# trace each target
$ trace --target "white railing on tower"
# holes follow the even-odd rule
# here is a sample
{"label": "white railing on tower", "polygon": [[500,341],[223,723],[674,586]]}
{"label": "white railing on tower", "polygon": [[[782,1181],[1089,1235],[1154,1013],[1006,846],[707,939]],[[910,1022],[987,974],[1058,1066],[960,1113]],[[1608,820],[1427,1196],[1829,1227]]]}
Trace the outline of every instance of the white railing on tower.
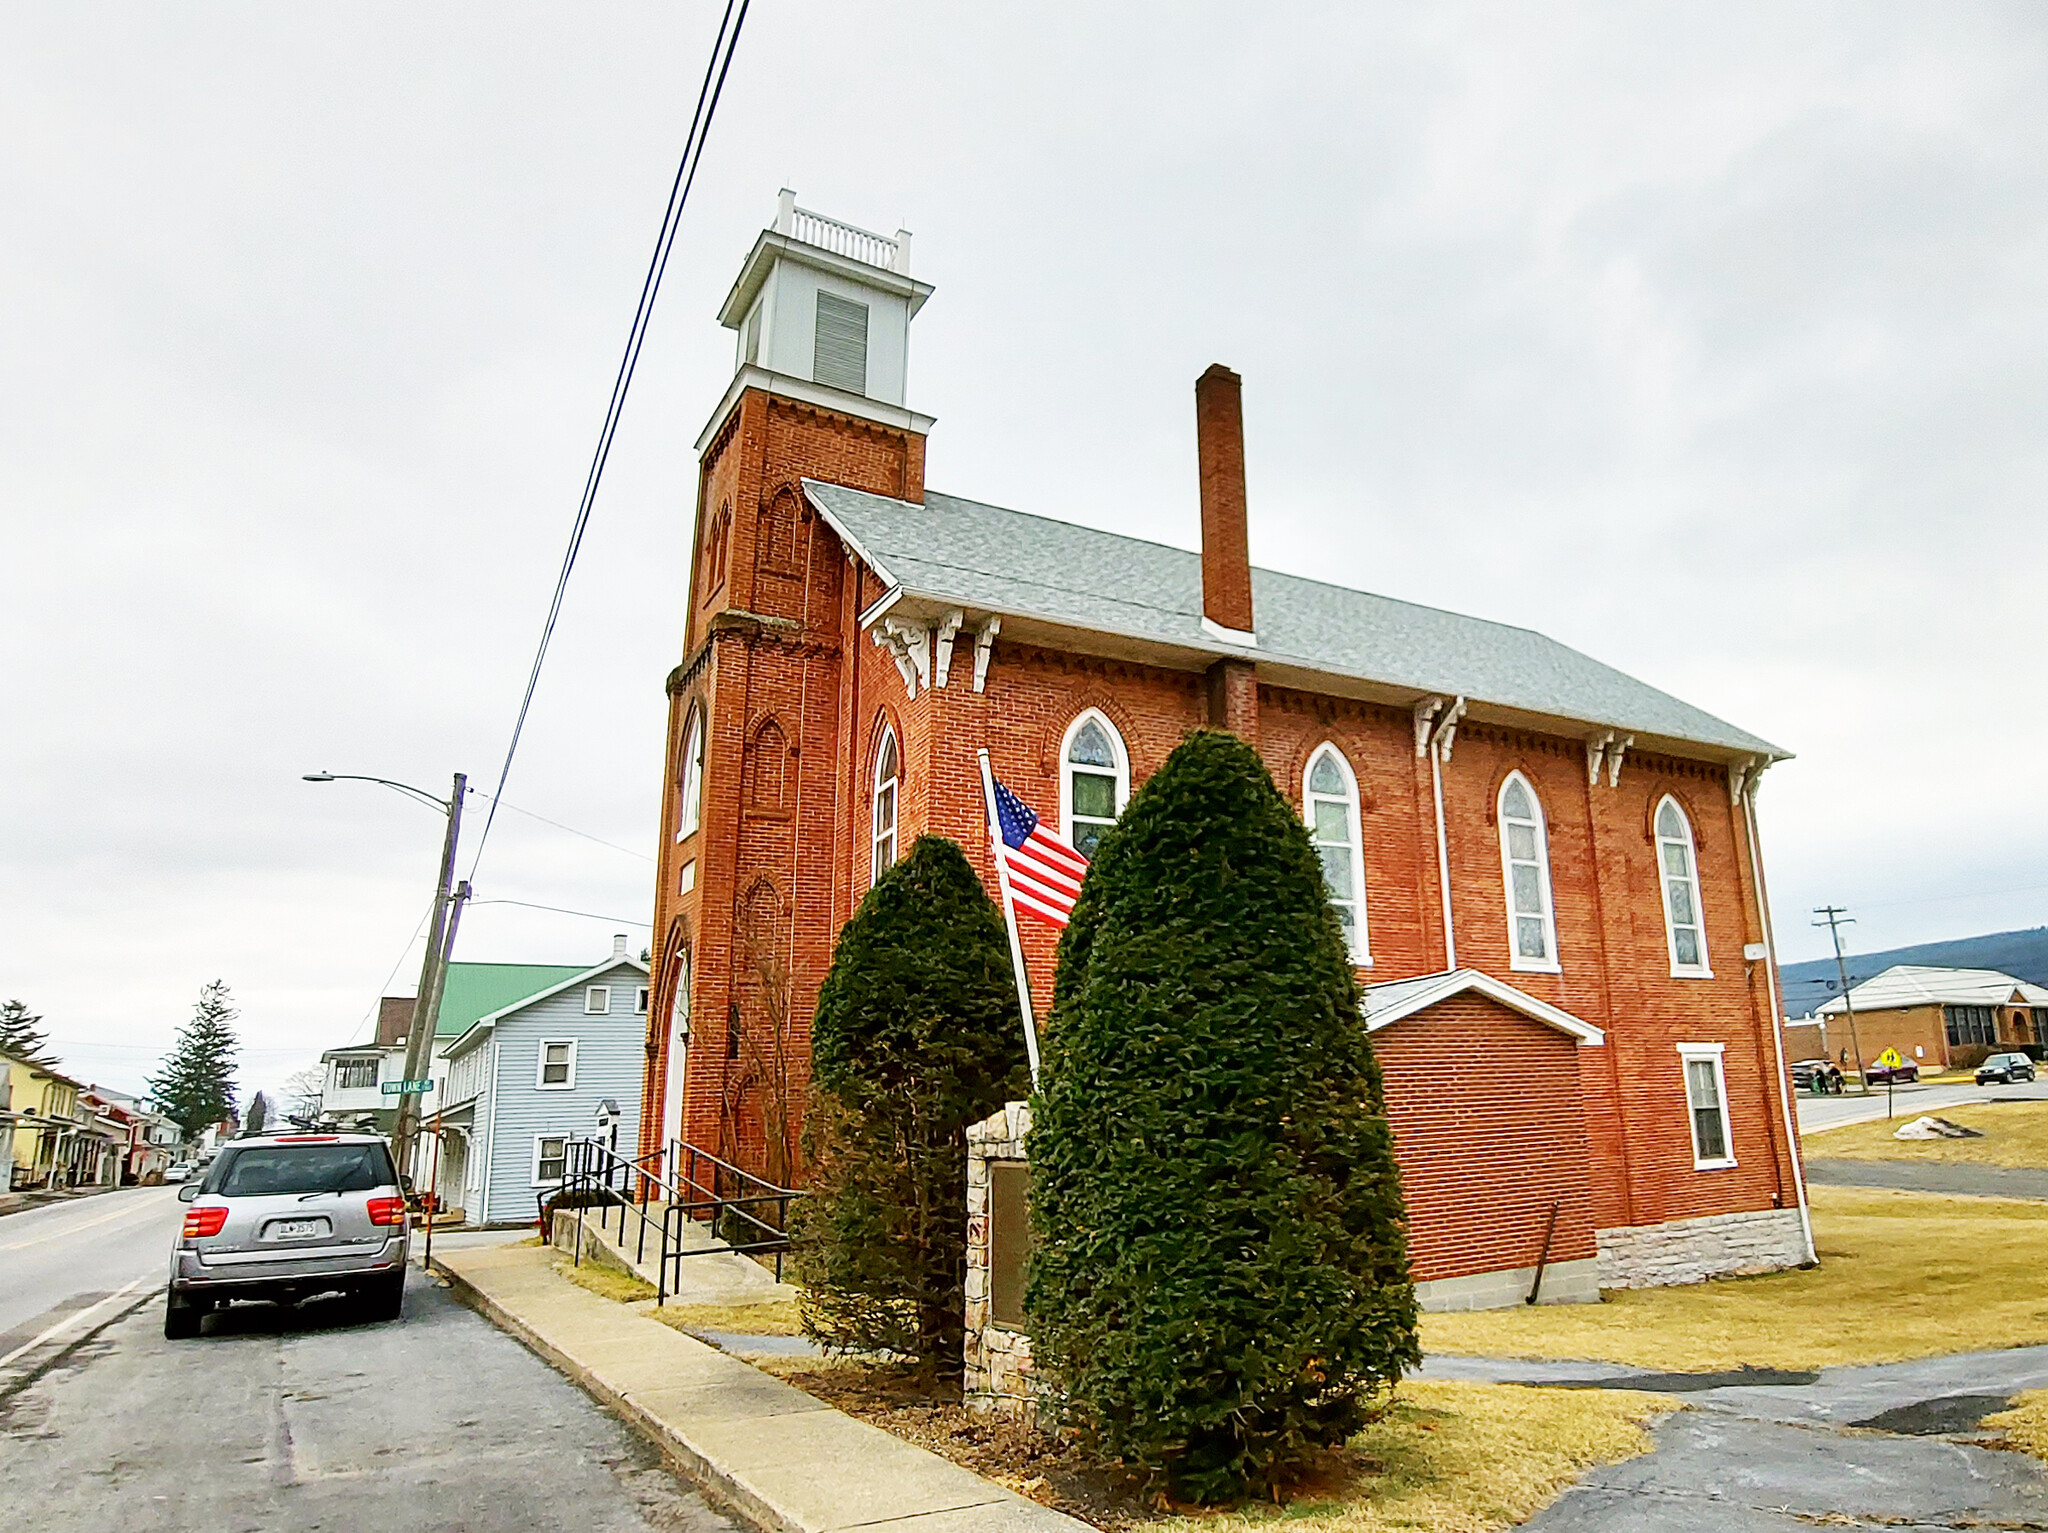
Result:
{"label": "white railing on tower", "polygon": [[796,240],[886,270],[907,275],[909,270],[910,233],[899,229],[893,239],[796,206],[794,192],[785,188],[779,194],[775,231]]}

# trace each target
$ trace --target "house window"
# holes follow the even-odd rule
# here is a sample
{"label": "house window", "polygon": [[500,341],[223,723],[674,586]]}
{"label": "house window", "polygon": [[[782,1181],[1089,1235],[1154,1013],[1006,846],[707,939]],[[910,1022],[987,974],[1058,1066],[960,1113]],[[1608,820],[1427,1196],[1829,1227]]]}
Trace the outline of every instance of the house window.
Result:
{"label": "house window", "polygon": [[1092,861],[1102,837],[1119,816],[1129,797],[1129,768],[1124,743],[1110,720],[1097,709],[1089,709],[1076,718],[1066,733],[1061,749],[1061,811],[1065,838],[1074,849]]}
{"label": "house window", "polygon": [[1359,798],[1356,781],[1347,761],[1333,744],[1324,744],[1311,757],[1303,779],[1304,818],[1321,861],[1326,893],[1343,929],[1349,955],[1356,964],[1369,964]]}
{"label": "house window", "polygon": [[1944,1006],[1946,1030],[1950,1046],[1989,1045],[1997,1043],[1992,1010],[1989,1006],[1962,1005]]}
{"label": "house window", "polygon": [[380,1060],[373,1056],[366,1058],[343,1059],[336,1062],[336,1089],[363,1089],[378,1086]]}
{"label": "house window", "polygon": [[1665,798],[1658,808],[1655,825],[1673,975],[1692,977],[1708,975],[1708,960],[1699,895],[1695,850],[1689,820],[1674,798]]}
{"label": "house window", "polygon": [[871,848],[871,885],[897,860],[900,757],[895,733],[885,725],[876,755],[873,801]]}
{"label": "house window", "polygon": [[1510,967],[1517,970],[1556,972],[1558,968],[1552,888],[1547,845],[1547,830],[1540,803],[1530,783],[1518,772],[1511,773],[1503,783],[1498,800],[1498,819],[1510,941]]}
{"label": "house window", "polygon": [[608,1015],[610,1007],[610,986],[588,986],[585,992],[585,1013],[589,1015]]}
{"label": "house window", "polygon": [[544,1041],[541,1045],[536,1082],[537,1090],[573,1090],[575,1078],[576,1044],[573,1040]]}
{"label": "house window", "polygon": [[643,1016],[647,1014],[649,1009],[649,987],[641,986],[636,988],[634,1010],[635,1014]]}
{"label": "house window", "polygon": [[533,1184],[537,1186],[561,1183],[566,1174],[567,1140],[565,1136],[538,1136],[534,1143]]}
{"label": "house window", "polygon": [[813,381],[857,394],[865,394],[869,312],[868,305],[819,290],[816,295]]}
{"label": "house window", "polygon": [[683,752],[677,827],[675,839],[679,842],[698,831],[700,822],[704,747],[702,710],[693,706],[686,730]]}
{"label": "house window", "polygon": [[1727,1111],[1723,1058],[1723,1044],[1678,1045],[1684,1071],[1693,1148],[1695,1169],[1712,1169],[1735,1166]]}

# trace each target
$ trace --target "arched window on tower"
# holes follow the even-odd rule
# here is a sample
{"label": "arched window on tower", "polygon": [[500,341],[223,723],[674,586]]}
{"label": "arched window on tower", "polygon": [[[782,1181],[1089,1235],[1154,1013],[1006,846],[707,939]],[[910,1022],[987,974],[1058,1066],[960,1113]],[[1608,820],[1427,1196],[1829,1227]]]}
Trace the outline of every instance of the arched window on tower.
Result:
{"label": "arched window on tower", "polygon": [[1659,805],[1654,823],[1673,976],[1710,977],[1707,948],[1700,900],[1695,845],[1688,817],[1675,799],[1667,796]]}
{"label": "arched window on tower", "polygon": [[679,842],[696,832],[700,826],[704,749],[703,711],[693,705],[686,728],[680,766],[678,813],[675,839]]}
{"label": "arched window on tower", "polygon": [[1092,708],[1079,715],[1068,728],[1061,748],[1061,806],[1063,831],[1068,842],[1085,857],[1092,859],[1103,834],[1113,825],[1129,798],[1128,756],[1119,733],[1104,713]]}
{"label": "arched window on tower", "polygon": [[894,730],[884,724],[880,744],[877,750],[874,782],[871,850],[871,885],[897,860],[900,777],[900,755]]}
{"label": "arched window on tower", "polygon": [[1324,744],[1312,754],[1304,774],[1303,798],[1304,816],[1321,861],[1326,890],[1344,933],[1353,964],[1370,964],[1362,849],[1359,793],[1354,775],[1343,754],[1332,744]]}
{"label": "arched window on tower", "polygon": [[1510,941],[1510,966],[1515,970],[1558,971],[1552,887],[1544,816],[1534,789],[1520,772],[1513,772],[1503,782],[1497,806]]}

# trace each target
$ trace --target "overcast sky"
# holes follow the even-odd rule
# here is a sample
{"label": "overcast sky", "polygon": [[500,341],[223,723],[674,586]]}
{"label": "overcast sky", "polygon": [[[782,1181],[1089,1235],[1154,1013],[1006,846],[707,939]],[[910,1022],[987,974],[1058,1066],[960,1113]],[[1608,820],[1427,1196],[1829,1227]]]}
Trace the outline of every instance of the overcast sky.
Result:
{"label": "overcast sky", "polygon": [[[597,920],[480,903],[462,930],[465,958],[594,963],[616,930],[647,939],[667,669],[679,658],[697,434],[733,368],[715,310],[783,184],[807,206],[877,230],[914,229],[916,271],[938,288],[913,331],[909,403],[932,413],[931,487],[1192,547],[1197,531],[1191,381],[1219,359],[1244,374],[1254,557],[1259,563],[1540,629],[1797,752],[1764,779],[1764,833],[1784,956],[1818,955],[1809,906],[1849,905],[1862,949],[2048,920],[2042,585],[2048,566],[2048,13],[2031,4],[1008,7],[756,0],[507,799],[625,850],[501,814],[477,894],[598,913]],[[80,1074],[137,1088],[208,979],[226,979],[243,1009],[247,1092],[366,1032],[375,997],[414,980],[440,828],[431,812],[370,785],[302,783],[317,768],[444,786],[455,769],[494,779],[716,21],[716,6],[72,4],[0,10],[0,994],[29,1002]]]}

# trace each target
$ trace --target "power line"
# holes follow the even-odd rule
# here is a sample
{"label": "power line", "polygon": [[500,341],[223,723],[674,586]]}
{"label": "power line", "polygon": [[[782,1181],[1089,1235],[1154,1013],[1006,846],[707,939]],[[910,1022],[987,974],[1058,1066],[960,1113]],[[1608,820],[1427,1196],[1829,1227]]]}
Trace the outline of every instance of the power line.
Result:
{"label": "power line", "polygon": [[643,920],[613,916],[511,899],[473,900],[470,905],[508,905],[634,926],[651,930],[651,923]]}
{"label": "power line", "polygon": [[[683,211],[701,161],[702,153],[751,0],[731,0],[727,1],[711,53],[639,301],[553,593],[496,788],[500,795],[512,766],[609,455]],[[498,799],[493,795],[469,874],[473,882],[494,822]]]}
{"label": "power line", "polygon": [[[578,837],[651,863],[658,860],[648,854],[613,842],[502,800],[498,800],[481,789],[471,788],[470,793],[490,800],[508,810]],[[471,901],[472,904],[484,902]]]}

